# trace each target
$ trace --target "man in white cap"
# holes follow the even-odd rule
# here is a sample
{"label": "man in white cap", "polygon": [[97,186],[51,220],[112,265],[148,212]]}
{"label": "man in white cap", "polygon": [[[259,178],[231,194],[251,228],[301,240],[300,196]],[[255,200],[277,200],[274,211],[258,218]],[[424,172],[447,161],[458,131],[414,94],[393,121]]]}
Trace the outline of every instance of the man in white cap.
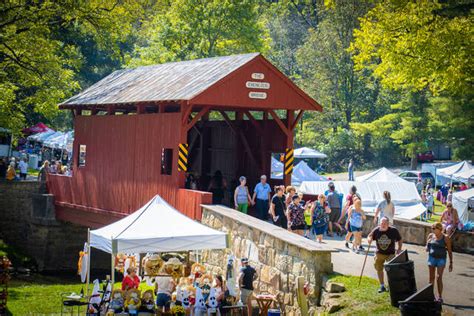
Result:
{"label": "man in white cap", "polygon": [[270,206],[270,199],[271,187],[267,182],[267,178],[265,174],[260,177],[260,181],[255,187],[252,199],[252,204],[256,205],[257,217],[262,220],[267,220],[268,211]]}

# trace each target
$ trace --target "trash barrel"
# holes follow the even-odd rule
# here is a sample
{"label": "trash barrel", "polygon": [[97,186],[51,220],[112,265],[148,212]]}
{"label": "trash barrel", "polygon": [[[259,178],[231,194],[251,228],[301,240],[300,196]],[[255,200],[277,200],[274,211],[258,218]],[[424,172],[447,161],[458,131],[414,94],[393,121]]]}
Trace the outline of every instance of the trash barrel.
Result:
{"label": "trash barrel", "polygon": [[414,262],[408,259],[408,254],[406,249],[390,261],[384,264],[384,268],[387,273],[390,297],[392,306],[397,307],[399,306],[399,301],[403,301],[412,295],[417,291],[414,270]]}
{"label": "trash barrel", "polygon": [[280,316],[281,314],[281,313],[280,309],[269,309],[268,312],[268,316]]}
{"label": "trash barrel", "polygon": [[440,316],[442,311],[442,303],[435,301],[433,290],[433,284],[428,285],[405,300],[399,302],[399,308],[402,316],[408,316],[427,315]]}

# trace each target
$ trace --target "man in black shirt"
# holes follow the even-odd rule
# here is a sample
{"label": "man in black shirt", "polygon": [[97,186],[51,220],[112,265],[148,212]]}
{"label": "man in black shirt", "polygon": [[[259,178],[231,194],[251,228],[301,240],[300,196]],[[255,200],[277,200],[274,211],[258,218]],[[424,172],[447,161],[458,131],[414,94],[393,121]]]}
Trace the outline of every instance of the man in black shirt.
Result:
{"label": "man in black shirt", "polygon": [[239,286],[241,293],[241,301],[247,305],[247,314],[248,316],[252,315],[252,305],[253,285],[253,281],[257,279],[258,276],[255,269],[249,265],[247,258],[242,258],[241,261],[242,267],[240,271],[239,278]]}
{"label": "man in black shirt", "polygon": [[396,253],[400,253],[402,250],[402,244],[403,244],[401,236],[398,230],[394,227],[389,227],[389,220],[386,216],[381,218],[379,226],[377,227],[369,234],[368,239],[370,244],[372,240],[376,240],[376,251],[374,267],[376,269],[380,285],[379,294],[386,291],[384,284],[384,274],[383,269],[385,261],[390,261],[395,255],[395,243],[399,244],[398,245]]}

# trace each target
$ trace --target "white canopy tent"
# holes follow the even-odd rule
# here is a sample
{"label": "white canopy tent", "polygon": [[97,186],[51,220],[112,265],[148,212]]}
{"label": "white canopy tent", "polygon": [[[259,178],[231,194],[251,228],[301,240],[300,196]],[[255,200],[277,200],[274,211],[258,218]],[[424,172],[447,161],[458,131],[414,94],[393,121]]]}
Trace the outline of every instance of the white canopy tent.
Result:
{"label": "white canopy tent", "polygon": [[453,178],[460,182],[467,183],[474,183],[474,168],[466,170],[453,174]]}
{"label": "white canopy tent", "polygon": [[90,246],[102,250],[109,253],[116,253],[121,252],[128,253],[171,252],[210,249],[222,249],[226,248],[226,234],[222,232],[215,230],[189,218],[172,207],[157,194],[153,199],[137,211],[126,217],[114,223],[99,229],[90,231]]}
{"label": "white canopy tent", "polygon": [[386,168],[384,167],[383,167],[375,171],[365,175],[357,177],[356,180],[362,182],[369,181],[374,182],[372,181],[391,182],[408,182]]}
{"label": "white canopy tent", "polygon": [[305,159],[308,158],[327,158],[327,155],[316,150],[306,147],[302,147],[294,150],[294,157],[297,158]]}
{"label": "white canopy tent", "polygon": [[283,172],[283,163],[279,161],[275,158],[272,155],[271,162],[271,178],[275,179],[279,174]]}
{"label": "white canopy tent", "polygon": [[[209,249],[225,249],[227,245],[227,236],[224,232],[220,232],[191,219],[175,209],[158,195],[157,195],[140,209],[120,220],[107,226],[89,232],[89,246],[102,250],[112,255],[112,272],[113,270],[113,259],[117,253],[175,252],[190,251]],[[90,248],[88,259],[90,261]]]}
{"label": "white canopy tent", "polygon": [[466,161],[462,161],[454,165],[445,168],[441,168],[436,170],[436,185],[441,185],[452,182],[455,173],[461,173],[470,170],[474,168],[470,163]]}
{"label": "white canopy tent", "polygon": [[[291,180],[292,185],[300,185],[302,182],[307,181],[327,181],[326,177],[320,175],[310,168],[304,161],[300,161],[294,168],[293,170],[292,177],[292,182]],[[277,174],[276,174],[271,178],[275,179],[283,179],[283,173],[281,172]]]}
{"label": "white canopy tent", "polygon": [[[383,191],[389,191],[396,210],[395,218],[413,219],[419,216],[426,211],[425,206],[421,203],[421,199],[416,189],[415,184],[407,181],[401,182],[371,181],[362,182],[344,181],[333,181],[337,191],[345,195],[349,194],[350,190],[354,184],[357,188],[357,193],[361,196],[363,209],[369,213],[375,213],[375,209],[378,203],[383,200]],[[299,189],[303,193],[312,195],[321,194],[328,190],[328,181],[318,182],[303,182]]]}
{"label": "white canopy tent", "polygon": [[32,141],[41,142],[45,139],[57,133],[53,130],[49,130],[47,131],[38,133],[31,135],[27,137],[27,140]]}
{"label": "white canopy tent", "polygon": [[468,212],[468,208],[474,208],[474,188],[472,188],[467,190],[456,192],[453,195],[453,201],[452,199],[453,207],[457,210],[459,217],[460,221],[464,224],[468,221],[469,216]]}

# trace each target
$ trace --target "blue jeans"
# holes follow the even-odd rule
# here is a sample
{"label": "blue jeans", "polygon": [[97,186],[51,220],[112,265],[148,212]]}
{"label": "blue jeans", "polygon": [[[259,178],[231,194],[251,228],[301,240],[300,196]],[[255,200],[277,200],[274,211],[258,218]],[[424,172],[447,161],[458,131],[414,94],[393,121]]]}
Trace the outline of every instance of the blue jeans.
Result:
{"label": "blue jeans", "polygon": [[164,306],[168,307],[170,304],[171,300],[171,296],[167,294],[163,293],[158,293],[157,295],[156,304],[158,307],[162,307]]}
{"label": "blue jeans", "polygon": [[434,267],[442,267],[446,266],[446,258],[435,258],[431,256],[428,256],[428,265]]}
{"label": "blue jeans", "polygon": [[257,218],[261,219],[262,220],[267,220],[267,218],[269,207],[269,201],[267,200],[256,199],[256,212]]}
{"label": "blue jeans", "polygon": [[353,170],[349,170],[348,172],[349,176],[349,180],[348,178],[349,181],[354,181],[354,172]]}

